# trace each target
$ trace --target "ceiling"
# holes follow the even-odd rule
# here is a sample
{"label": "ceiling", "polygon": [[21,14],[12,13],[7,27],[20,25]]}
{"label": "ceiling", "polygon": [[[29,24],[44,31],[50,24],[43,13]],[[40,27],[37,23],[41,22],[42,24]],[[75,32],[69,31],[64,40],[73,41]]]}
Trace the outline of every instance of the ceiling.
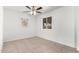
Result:
{"label": "ceiling", "polygon": [[[6,6],[3,8],[14,10],[20,12],[29,11],[29,9],[24,6]],[[40,6],[42,7],[44,8],[38,11],[44,12],[47,12],[53,10],[54,10],[61,7],[62,6]],[[36,6],[36,8],[39,7],[39,6]]]}

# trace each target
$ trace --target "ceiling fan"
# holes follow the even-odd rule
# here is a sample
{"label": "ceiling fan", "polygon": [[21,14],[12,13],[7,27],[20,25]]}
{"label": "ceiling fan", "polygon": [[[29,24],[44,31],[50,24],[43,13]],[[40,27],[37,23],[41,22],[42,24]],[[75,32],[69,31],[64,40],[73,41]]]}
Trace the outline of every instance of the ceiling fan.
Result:
{"label": "ceiling fan", "polygon": [[32,6],[24,6],[30,10],[31,11],[23,11],[26,12],[30,12],[32,16],[33,15],[36,15],[38,13],[43,13],[39,11],[44,8],[40,7]]}

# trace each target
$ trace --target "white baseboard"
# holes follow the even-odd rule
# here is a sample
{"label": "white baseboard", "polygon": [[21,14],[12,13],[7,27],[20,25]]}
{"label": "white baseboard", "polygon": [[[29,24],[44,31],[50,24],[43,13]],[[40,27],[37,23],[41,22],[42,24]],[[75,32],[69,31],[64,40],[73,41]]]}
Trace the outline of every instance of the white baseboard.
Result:
{"label": "white baseboard", "polygon": [[76,47],[70,46],[68,45],[58,41],[54,40],[47,39],[43,37],[37,36],[37,37],[48,40],[58,43],[64,45],[74,48]]}
{"label": "white baseboard", "polygon": [[25,37],[27,36],[24,37],[20,37],[9,40],[3,41],[6,42],[13,41],[23,39],[28,38],[26,39],[31,38],[35,37],[36,36]]}
{"label": "white baseboard", "polygon": [[[35,37],[37,37],[48,40],[50,39],[48,39],[38,36],[32,36],[28,37],[24,36],[26,37],[20,37],[10,40],[9,40],[5,42],[17,40],[24,39],[26,38],[27,39]],[[67,46],[69,45],[66,45],[66,44],[56,41],[53,41]],[[69,47],[75,48],[71,46],[70,46]],[[50,40],[51,41],[52,41],[54,40]],[[78,48],[77,50],[79,50]]]}

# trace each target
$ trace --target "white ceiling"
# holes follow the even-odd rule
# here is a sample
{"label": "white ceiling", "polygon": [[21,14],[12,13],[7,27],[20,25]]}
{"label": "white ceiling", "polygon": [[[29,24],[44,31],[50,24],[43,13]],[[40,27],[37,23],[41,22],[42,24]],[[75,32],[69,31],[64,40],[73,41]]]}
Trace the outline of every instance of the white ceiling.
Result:
{"label": "white ceiling", "polygon": [[[24,6],[5,6],[4,8],[13,10],[21,12],[28,11],[30,10]],[[62,6],[40,6],[44,8],[38,11],[44,12],[47,12],[53,10],[54,10],[61,7]],[[39,7],[38,5],[37,7]]]}

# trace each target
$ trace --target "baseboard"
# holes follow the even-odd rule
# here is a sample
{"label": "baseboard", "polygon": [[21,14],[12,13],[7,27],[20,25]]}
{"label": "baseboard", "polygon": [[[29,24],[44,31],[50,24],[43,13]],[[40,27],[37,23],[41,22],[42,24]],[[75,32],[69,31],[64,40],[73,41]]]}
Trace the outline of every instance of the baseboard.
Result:
{"label": "baseboard", "polygon": [[3,41],[6,42],[13,41],[17,40],[26,39],[24,38],[29,39],[34,37],[38,37],[36,36],[33,36],[29,37],[21,37],[15,38],[11,40]]}
{"label": "baseboard", "polygon": [[[27,38],[25,39],[30,39],[35,37],[36,39],[36,37],[39,38],[47,40],[48,40],[50,39],[43,38],[39,36],[33,36],[29,37],[22,37],[16,38],[12,40],[8,40],[11,41],[12,41],[24,39]],[[56,41],[50,40],[51,41],[61,44],[66,46],[71,47],[71,46],[66,45],[62,43]],[[79,52],[79,49],[77,49],[78,50]],[[8,42],[7,40],[6,42]],[[74,48],[73,46],[72,48]]]}
{"label": "baseboard", "polygon": [[48,39],[38,36],[36,36],[42,39],[48,40],[61,44],[72,48],[77,49],[75,47],[69,46],[60,42]]}

